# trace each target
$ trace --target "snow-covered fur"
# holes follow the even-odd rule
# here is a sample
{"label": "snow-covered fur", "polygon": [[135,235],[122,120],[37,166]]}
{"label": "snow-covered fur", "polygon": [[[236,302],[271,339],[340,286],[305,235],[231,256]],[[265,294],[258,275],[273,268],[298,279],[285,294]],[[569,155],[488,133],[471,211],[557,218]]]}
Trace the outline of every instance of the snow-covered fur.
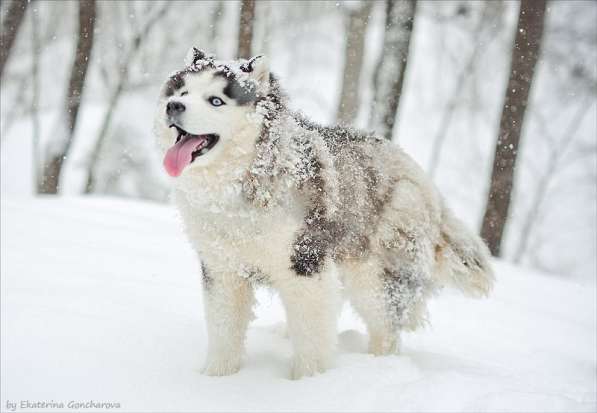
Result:
{"label": "snow-covered fur", "polygon": [[[336,320],[341,288],[367,326],[370,337],[369,351],[376,355],[393,354],[399,350],[400,330],[414,330],[427,322],[426,301],[441,285],[450,284],[473,296],[485,296],[491,289],[493,277],[485,244],[452,215],[420,167],[396,145],[375,136],[348,128],[319,126],[289,109],[276,77],[269,73],[265,57],[224,62],[193,48],[186,68],[170,77],[163,90],[155,120],[160,149],[165,153],[184,134],[219,136],[215,147],[193,154],[193,160],[174,181],[174,200],[182,215],[187,234],[201,261],[209,341],[205,373],[211,375],[229,375],[240,369],[246,330],[252,316],[254,286],[265,285],[277,290],[286,309],[288,329],[295,350],[291,376],[297,378],[322,372],[332,364],[336,339]],[[185,109],[174,114],[166,110],[169,102],[182,103]]]}

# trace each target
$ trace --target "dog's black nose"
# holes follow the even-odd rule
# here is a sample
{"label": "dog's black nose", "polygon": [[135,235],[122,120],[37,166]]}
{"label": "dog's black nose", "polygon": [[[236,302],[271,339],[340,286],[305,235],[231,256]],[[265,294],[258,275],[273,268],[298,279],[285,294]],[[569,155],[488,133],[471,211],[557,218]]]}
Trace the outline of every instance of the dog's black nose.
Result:
{"label": "dog's black nose", "polygon": [[180,102],[174,101],[170,101],[172,102],[168,102],[166,109],[167,114],[172,116],[185,111],[185,105]]}

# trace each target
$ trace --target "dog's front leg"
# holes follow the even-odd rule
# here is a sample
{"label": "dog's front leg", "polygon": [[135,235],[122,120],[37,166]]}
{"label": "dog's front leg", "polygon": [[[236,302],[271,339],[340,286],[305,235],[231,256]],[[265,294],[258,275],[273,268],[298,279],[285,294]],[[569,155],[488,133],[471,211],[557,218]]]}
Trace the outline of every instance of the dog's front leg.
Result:
{"label": "dog's front leg", "polygon": [[332,364],[337,338],[336,325],[337,313],[337,302],[339,293],[337,282],[328,271],[310,276],[301,276],[290,272],[288,279],[278,281],[275,286],[279,292],[286,310],[289,334],[294,348],[294,356],[291,374],[291,379],[296,379],[325,371]]}
{"label": "dog's front leg", "polygon": [[252,317],[252,307],[254,300],[252,288],[246,280],[236,274],[228,272],[215,272],[203,267],[204,303],[208,337],[208,352],[206,361],[202,372],[207,375],[214,376],[222,376],[236,373],[240,368],[241,361],[244,351],[244,344],[247,327]]}

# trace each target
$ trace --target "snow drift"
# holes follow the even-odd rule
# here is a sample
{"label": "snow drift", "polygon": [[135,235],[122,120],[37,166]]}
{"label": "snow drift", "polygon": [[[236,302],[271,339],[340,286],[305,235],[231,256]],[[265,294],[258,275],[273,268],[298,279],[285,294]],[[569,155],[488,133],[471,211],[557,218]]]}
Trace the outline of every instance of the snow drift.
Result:
{"label": "snow drift", "polygon": [[184,239],[173,208],[153,204],[101,198],[23,199],[3,197],[1,207],[1,248],[2,326],[1,371],[2,409],[10,402],[31,401],[119,403],[123,411],[486,411],[594,411],[596,407],[596,301],[594,284],[586,286],[496,262],[496,288],[488,300],[472,300],[448,292],[430,303],[431,328],[404,336],[403,353],[398,356],[376,358],[367,354],[363,325],[346,304],[339,323],[340,345],[336,366],[325,374],[295,382],[287,379],[291,347],[283,329],[284,311],[275,297],[265,289],[258,292],[257,318],[249,328],[248,347],[243,368],[237,375],[219,378],[201,376],[199,369],[206,350],[199,271],[194,254]]}

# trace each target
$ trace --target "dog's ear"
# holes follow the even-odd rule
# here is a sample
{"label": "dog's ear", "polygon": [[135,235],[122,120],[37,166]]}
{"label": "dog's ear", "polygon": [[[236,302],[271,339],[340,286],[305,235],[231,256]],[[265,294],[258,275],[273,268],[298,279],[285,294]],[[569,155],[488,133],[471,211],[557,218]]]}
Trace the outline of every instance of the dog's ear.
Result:
{"label": "dog's ear", "polygon": [[269,66],[268,59],[263,55],[258,55],[250,59],[240,67],[243,72],[249,73],[249,76],[255,80],[260,83],[264,82],[269,83]]}
{"label": "dog's ear", "polygon": [[208,54],[205,52],[195,47],[191,47],[187,53],[187,54],[185,58],[185,65],[190,66],[197,63],[198,61],[206,59],[206,58]]}

